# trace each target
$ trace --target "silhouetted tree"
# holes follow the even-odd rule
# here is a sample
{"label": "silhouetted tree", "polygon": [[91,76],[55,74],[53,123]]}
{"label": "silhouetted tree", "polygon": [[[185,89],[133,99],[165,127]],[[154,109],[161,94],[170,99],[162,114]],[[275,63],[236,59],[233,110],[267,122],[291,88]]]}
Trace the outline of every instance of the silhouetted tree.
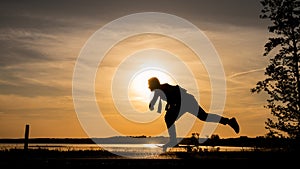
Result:
{"label": "silhouetted tree", "polygon": [[271,21],[272,25],[268,27],[269,32],[275,36],[269,38],[267,43],[264,45],[265,49],[264,56],[271,55],[270,63],[265,70],[266,79],[257,83],[255,88],[250,89],[252,93],[266,92],[268,96],[266,108],[270,109],[271,113],[276,118],[268,118],[265,123],[269,133],[267,134],[281,137],[285,135],[291,138],[300,138],[300,109],[299,107],[300,101],[299,62],[299,43],[300,37],[299,24],[300,20],[299,16],[300,12],[300,4],[299,0],[261,0],[260,2],[263,7],[261,11],[263,13],[258,16],[262,19],[268,19]]}

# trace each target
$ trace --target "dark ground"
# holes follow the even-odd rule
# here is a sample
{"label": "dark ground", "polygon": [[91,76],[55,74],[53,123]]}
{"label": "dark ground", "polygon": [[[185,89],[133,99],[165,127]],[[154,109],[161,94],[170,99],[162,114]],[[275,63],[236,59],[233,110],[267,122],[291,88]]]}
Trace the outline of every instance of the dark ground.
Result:
{"label": "dark ground", "polygon": [[127,158],[118,156],[105,151],[70,151],[66,152],[43,150],[29,150],[25,152],[21,150],[12,150],[8,151],[0,151],[0,163],[1,169],[8,168],[40,168],[42,169],[53,168],[118,168],[122,167],[129,168],[137,168],[144,169],[148,168],[155,169],[160,168],[177,169],[175,168],[187,169],[184,167],[193,168],[213,167],[230,168],[264,168],[294,167],[294,168],[299,165],[300,155],[298,152],[274,151],[264,151],[218,152],[175,152],[162,154],[153,158]]}

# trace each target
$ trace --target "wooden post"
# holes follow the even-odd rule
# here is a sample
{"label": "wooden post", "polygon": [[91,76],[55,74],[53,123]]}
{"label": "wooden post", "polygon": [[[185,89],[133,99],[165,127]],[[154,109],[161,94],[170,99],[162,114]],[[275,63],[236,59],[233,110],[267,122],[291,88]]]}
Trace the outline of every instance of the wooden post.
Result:
{"label": "wooden post", "polygon": [[29,135],[29,124],[26,124],[25,131],[24,145],[24,150],[27,151],[28,149]]}

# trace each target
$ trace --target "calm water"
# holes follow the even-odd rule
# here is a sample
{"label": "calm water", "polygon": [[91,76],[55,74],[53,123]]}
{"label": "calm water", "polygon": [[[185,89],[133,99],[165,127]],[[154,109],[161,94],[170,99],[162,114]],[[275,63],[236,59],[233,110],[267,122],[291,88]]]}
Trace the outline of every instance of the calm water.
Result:
{"label": "calm water", "polygon": [[[67,151],[90,150],[106,150],[114,154],[125,157],[138,158],[175,158],[172,156],[166,156],[162,157],[161,154],[164,153],[161,147],[163,144],[47,144],[29,144],[28,147],[30,149],[43,149],[50,150]],[[200,146],[192,149],[196,151],[200,149],[203,151],[221,151],[219,152],[226,151],[250,151],[254,149],[251,147],[238,147],[218,146],[214,147],[206,146]],[[24,144],[19,143],[15,144],[11,144],[0,143],[0,150],[20,149],[24,149]],[[187,148],[174,148],[168,150],[168,152],[187,152]]]}
{"label": "calm water", "polygon": [[[163,144],[54,144],[50,143],[52,144],[29,144],[29,149],[40,149],[57,150],[62,151],[83,150],[106,150],[112,152],[160,152],[162,148],[160,146]],[[221,146],[217,146],[213,147],[209,146],[200,146],[196,148],[203,150],[204,151],[246,151],[253,150],[253,147],[241,147]],[[18,149],[22,149],[24,146],[24,144],[18,143],[14,144],[8,143],[0,143],[0,150]],[[172,151],[186,151],[186,149],[184,148],[172,148]]]}

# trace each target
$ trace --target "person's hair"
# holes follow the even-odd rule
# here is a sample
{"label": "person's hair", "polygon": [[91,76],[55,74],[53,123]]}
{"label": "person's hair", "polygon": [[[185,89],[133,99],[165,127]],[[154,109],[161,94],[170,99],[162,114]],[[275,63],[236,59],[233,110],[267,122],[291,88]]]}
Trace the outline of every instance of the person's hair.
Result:
{"label": "person's hair", "polygon": [[155,89],[159,88],[160,84],[160,82],[158,78],[157,77],[153,77],[148,80],[150,86],[154,87]]}

